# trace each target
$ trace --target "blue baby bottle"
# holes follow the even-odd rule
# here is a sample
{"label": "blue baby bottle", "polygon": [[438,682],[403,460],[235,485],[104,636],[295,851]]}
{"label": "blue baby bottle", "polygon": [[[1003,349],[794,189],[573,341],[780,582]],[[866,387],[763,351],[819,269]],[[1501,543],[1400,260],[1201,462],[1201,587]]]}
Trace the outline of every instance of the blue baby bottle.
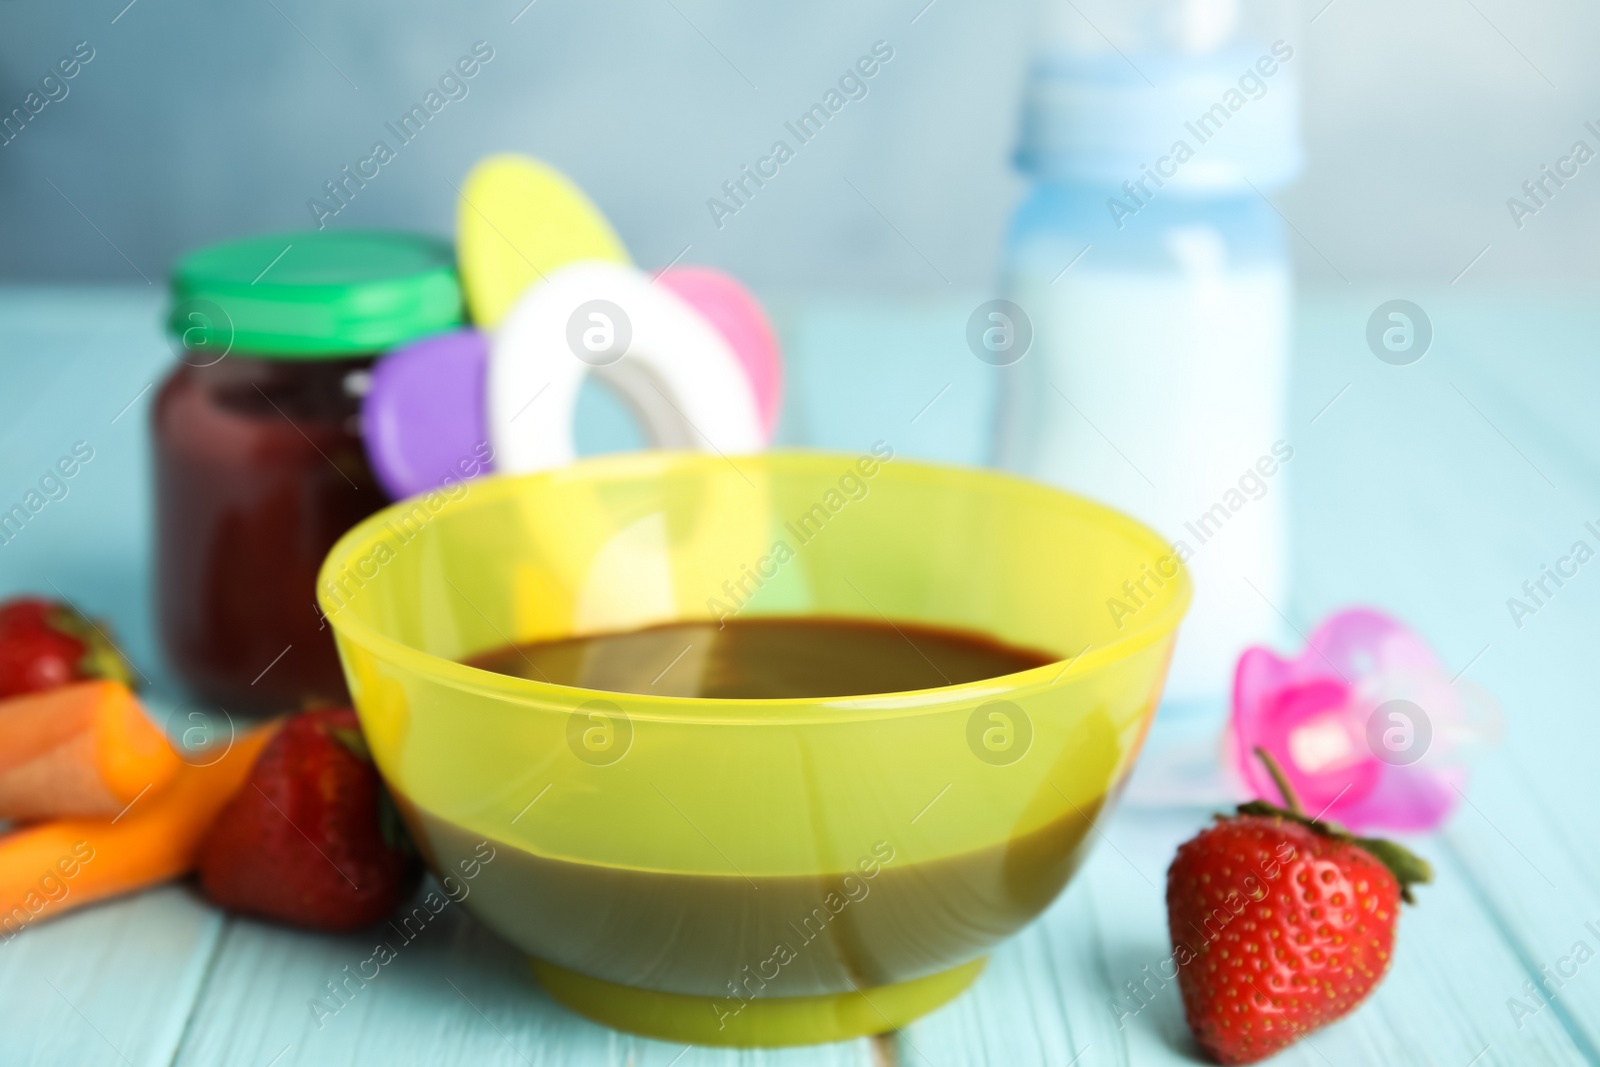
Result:
{"label": "blue baby bottle", "polygon": [[[1302,167],[1297,79],[1304,57],[1286,5],[1227,0],[1082,0],[1046,4],[1043,32],[1027,84],[1017,165],[1032,187],[1012,220],[1004,255],[1004,290],[1031,326],[1032,346],[1003,372],[995,443],[997,464],[1110,504],[1164,533],[1191,571],[1196,596],[1175,652],[1160,724],[1184,720],[1213,745],[1227,707],[1233,662],[1245,645],[1278,639],[1286,602],[1285,511],[1296,442],[1284,419],[1292,283],[1285,228],[1274,200]],[[1138,612],[1143,599],[1137,583],[1106,609],[1119,626]]]}

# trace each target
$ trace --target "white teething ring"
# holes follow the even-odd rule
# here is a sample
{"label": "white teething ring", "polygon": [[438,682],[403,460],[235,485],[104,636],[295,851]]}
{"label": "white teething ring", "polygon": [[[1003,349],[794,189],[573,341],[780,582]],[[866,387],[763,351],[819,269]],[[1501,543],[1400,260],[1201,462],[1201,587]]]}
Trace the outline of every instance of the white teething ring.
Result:
{"label": "white teething ring", "polygon": [[491,342],[487,374],[487,415],[498,471],[527,472],[563,465],[576,458],[573,424],[578,391],[585,376],[593,371],[619,392],[635,410],[653,447],[705,449],[732,455],[762,450],[765,440],[755,394],[742,365],[724,338],[689,304],[630,265],[587,260],[564,266],[527,290],[499,326]]}

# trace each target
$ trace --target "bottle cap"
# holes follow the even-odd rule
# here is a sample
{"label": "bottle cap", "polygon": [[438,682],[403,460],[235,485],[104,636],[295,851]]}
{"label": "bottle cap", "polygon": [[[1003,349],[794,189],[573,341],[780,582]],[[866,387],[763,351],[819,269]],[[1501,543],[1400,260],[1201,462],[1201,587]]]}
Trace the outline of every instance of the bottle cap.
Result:
{"label": "bottle cap", "polygon": [[1299,124],[1299,90],[1292,49],[1285,60],[1281,41],[1275,46],[1235,45],[1203,55],[1142,53],[1130,59],[1119,54],[1051,52],[1033,63],[1026,91],[1017,166],[1040,179],[1116,187],[1145,177],[1145,167],[1178,191],[1209,192],[1278,188],[1294,180],[1304,163]]}
{"label": "bottle cap", "polygon": [[449,244],[421,235],[380,231],[323,232],[305,231],[246,238],[205,247],[181,259],[172,272],[169,328],[186,349],[208,352],[236,351],[262,357],[289,360],[335,358],[378,352],[421,336],[453,328],[462,321],[462,297]]}

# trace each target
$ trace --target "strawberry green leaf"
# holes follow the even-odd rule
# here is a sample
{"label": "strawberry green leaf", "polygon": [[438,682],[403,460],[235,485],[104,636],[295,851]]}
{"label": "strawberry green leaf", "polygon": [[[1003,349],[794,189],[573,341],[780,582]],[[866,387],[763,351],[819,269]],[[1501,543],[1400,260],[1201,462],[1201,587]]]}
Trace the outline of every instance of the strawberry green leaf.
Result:
{"label": "strawberry green leaf", "polygon": [[1258,746],[1253,750],[1265,766],[1284,799],[1287,808],[1281,808],[1260,799],[1237,806],[1239,814],[1277,817],[1298,823],[1324,836],[1349,843],[1366,850],[1387,867],[1399,883],[1402,900],[1408,904],[1416,904],[1410,886],[1432,882],[1432,868],[1428,862],[1397,843],[1377,838],[1358,838],[1337,824],[1307,817],[1286,776],[1274,758],[1263,748]]}
{"label": "strawberry green leaf", "polygon": [[128,662],[99,625],[68,606],[57,604],[49,614],[49,625],[57,631],[75,639],[83,645],[85,650],[77,665],[79,677],[102,679],[118,682],[135,691],[140,687]]}
{"label": "strawberry green leaf", "polygon": [[1353,843],[1369,852],[1387,867],[1399,882],[1402,899],[1408,904],[1416,904],[1411,885],[1431,883],[1433,876],[1432,868],[1428,862],[1397,843],[1383,839],[1365,838],[1354,838]]}

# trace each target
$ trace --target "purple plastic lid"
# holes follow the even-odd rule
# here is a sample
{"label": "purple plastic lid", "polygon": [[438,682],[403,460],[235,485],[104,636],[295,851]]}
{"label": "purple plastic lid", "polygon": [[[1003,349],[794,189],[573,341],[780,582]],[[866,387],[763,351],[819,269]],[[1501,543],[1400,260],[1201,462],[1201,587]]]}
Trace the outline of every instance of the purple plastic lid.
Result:
{"label": "purple plastic lid", "polygon": [[362,403],[362,423],[367,455],[380,484],[391,497],[400,499],[489,472],[493,467],[485,410],[487,339],[475,329],[463,329],[433,336],[402,346],[376,362],[370,388]]}

